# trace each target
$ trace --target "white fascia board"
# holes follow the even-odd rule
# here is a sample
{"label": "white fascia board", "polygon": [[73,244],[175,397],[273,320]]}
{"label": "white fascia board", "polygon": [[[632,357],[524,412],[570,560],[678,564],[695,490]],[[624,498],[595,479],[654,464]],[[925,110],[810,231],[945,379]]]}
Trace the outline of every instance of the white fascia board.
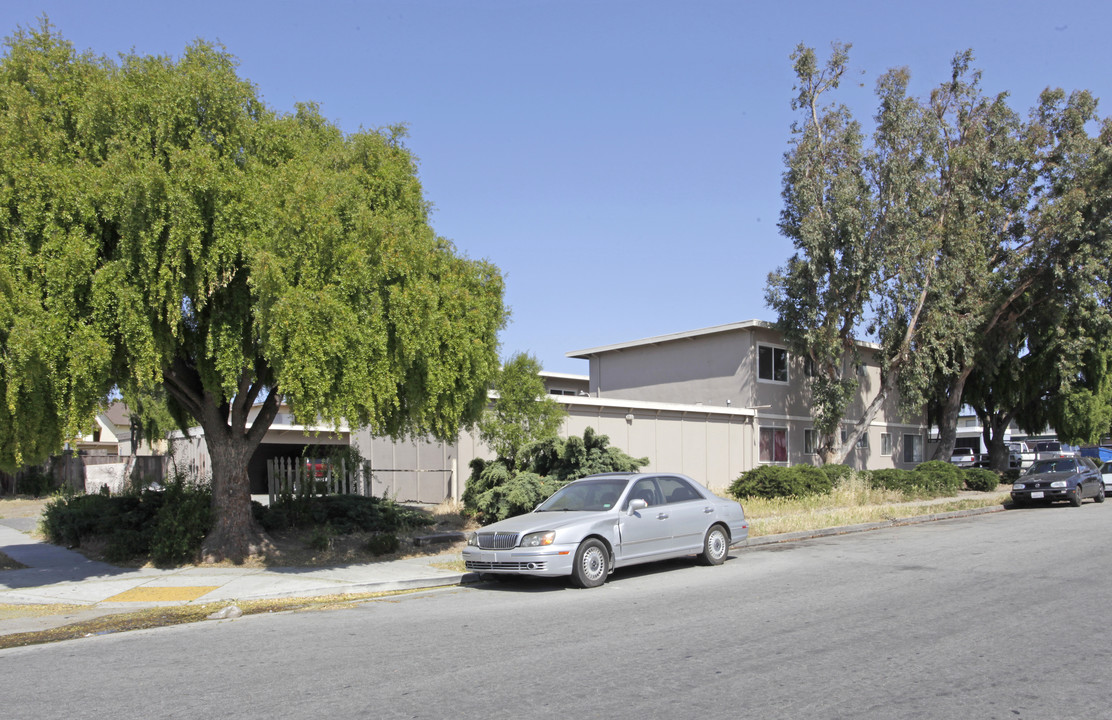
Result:
{"label": "white fascia board", "polygon": [[569,406],[633,410],[662,411],[684,413],[697,413],[715,415],[746,417],[753,417],[757,414],[754,409],[733,407],[644,401],[614,398],[607,398],[575,396],[551,396],[552,400],[562,405]]}
{"label": "white fascia board", "polygon": [[560,372],[544,371],[543,370],[538,373],[539,376],[549,378],[582,381],[589,381],[590,376],[585,374],[565,373]]}
{"label": "white fascia board", "polygon": [[[774,322],[752,319],[740,322],[657,336],[631,341],[567,352],[566,357],[573,359],[588,359],[592,356],[607,352],[619,351],[625,349],[654,345],[662,343],[739,330],[758,328],[762,329],[775,330]],[[879,345],[871,342],[857,340],[856,345],[862,348],[876,350],[880,349]]]}

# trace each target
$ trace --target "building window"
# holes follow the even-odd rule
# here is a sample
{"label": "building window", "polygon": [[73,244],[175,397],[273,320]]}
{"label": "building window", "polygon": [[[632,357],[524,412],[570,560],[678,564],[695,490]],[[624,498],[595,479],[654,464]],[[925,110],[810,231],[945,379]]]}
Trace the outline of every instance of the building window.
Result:
{"label": "building window", "polygon": [[786,349],[769,346],[758,345],[758,376],[760,380],[788,383],[788,355]]}
{"label": "building window", "polygon": [[786,463],[788,459],[787,454],[787,442],[786,429],[780,428],[761,428],[759,435],[760,448],[759,453],[759,461],[766,462]]}
{"label": "building window", "polygon": [[562,389],[550,389],[548,394],[559,396],[573,396],[576,394],[574,390]]}
{"label": "building window", "polygon": [[892,442],[890,433],[881,433],[881,449],[880,454],[883,456],[892,456]]}
{"label": "building window", "polygon": [[815,365],[813,359],[809,356],[805,356],[803,360],[803,373],[806,378],[813,378],[815,375]]}
{"label": "building window", "polygon": [[[865,449],[869,448],[868,439],[868,432],[864,431],[856,442],[855,447]],[[849,432],[846,428],[842,428],[840,435],[842,445],[845,446],[848,440]]]}
{"label": "building window", "polygon": [[813,455],[815,452],[815,431],[810,428],[804,430],[804,453],[808,455]]}
{"label": "building window", "polygon": [[922,462],[923,456],[923,441],[922,436],[906,434],[903,437],[903,462],[909,464]]}

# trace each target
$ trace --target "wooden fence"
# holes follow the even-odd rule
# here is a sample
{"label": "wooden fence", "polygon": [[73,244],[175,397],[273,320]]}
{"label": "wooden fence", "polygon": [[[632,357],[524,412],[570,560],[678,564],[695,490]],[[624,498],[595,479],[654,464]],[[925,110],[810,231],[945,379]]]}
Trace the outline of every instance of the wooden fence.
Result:
{"label": "wooden fence", "polygon": [[269,502],[274,505],[279,496],[286,495],[302,497],[331,494],[350,494],[368,496],[372,494],[371,472],[369,463],[364,463],[362,467],[353,468],[349,471],[342,459],[337,465],[330,462],[307,463],[305,458],[287,458],[270,459],[266,461]]}
{"label": "wooden fence", "polygon": [[20,480],[31,475],[48,475],[51,479],[51,487],[55,489],[66,486],[78,492],[84,492],[86,477],[85,467],[94,465],[126,464],[128,479],[140,479],[145,483],[164,480],[166,476],[167,456],[159,456],[80,455],[70,451],[53,457],[41,465],[25,467],[15,473],[0,472],[0,494],[16,494]]}
{"label": "wooden fence", "polygon": [[[389,497],[399,502],[440,503],[450,496],[447,485],[454,471],[450,469],[373,469],[369,461],[359,467],[349,470],[341,460],[338,465],[327,462],[307,462],[305,458],[285,458],[267,459],[267,479],[269,500],[272,505],[282,494],[300,497],[331,494],[350,494],[366,496]],[[413,482],[398,483],[393,478],[403,474],[417,479]],[[426,483],[420,482],[420,477],[439,474],[442,478]],[[389,477],[390,481],[383,480],[380,475]]]}

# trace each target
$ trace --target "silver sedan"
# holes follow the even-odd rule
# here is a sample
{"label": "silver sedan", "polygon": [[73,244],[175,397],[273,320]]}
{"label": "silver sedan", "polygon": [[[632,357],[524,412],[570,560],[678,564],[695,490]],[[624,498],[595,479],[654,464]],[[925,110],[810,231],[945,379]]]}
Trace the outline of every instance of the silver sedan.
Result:
{"label": "silver sedan", "polygon": [[730,547],[746,541],[749,527],[739,502],[719,498],[687,476],[673,473],[611,473],[586,477],[564,486],[532,512],[486,526],[469,536],[463,556],[467,570],[483,573],[546,576],[569,576],[579,587],[595,587],[603,584],[614,568],[695,554],[704,564],[715,565],[723,563]]}

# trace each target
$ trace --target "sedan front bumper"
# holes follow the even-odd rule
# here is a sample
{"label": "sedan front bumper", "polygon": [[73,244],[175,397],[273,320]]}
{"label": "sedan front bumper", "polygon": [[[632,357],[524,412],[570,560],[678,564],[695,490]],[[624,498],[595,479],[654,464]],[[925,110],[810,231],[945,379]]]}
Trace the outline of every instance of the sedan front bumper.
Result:
{"label": "sedan front bumper", "polygon": [[577,545],[554,545],[543,548],[516,548],[505,550],[489,550],[468,546],[461,552],[467,570],[472,572],[518,574],[549,577],[570,576]]}

